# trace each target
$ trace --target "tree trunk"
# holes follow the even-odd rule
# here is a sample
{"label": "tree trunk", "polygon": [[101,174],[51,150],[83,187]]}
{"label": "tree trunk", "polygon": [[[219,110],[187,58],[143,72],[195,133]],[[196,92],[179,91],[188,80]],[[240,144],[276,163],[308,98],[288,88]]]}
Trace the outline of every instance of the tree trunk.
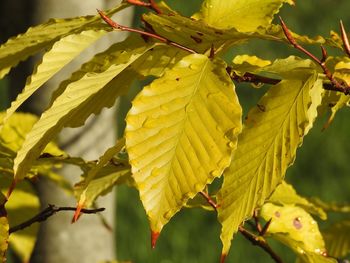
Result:
{"label": "tree trunk", "polygon": [[[31,262],[66,263],[74,262],[95,263],[105,260],[112,260],[116,258],[116,246],[114,240],[114,233],[108,230],[101,222],[100,218],[96,215],[83,215],[77,223],[71,225],[72,213],[59,213],[40,225],[40,229],[36,247]],[[118,3],[119,0],[110,1],[106,0],[67,0],[63,1],[51,0],[23,1],[1,0],[0,6],[3,14],[10,14],[13,18],[2,19],[1,23],[5,29],[12,26],[11,19],[20,17],[26,24],[14,29],[18,32],[9,31],[6,37],[23,32],[27,26],[44,22],[51,18],[59,18],[95,14],[96,8],[105,9]],[[86,159],[96,159],[109,147],[116,141],[116,125],[115,109],[105,110],[97,117],[90,117],[84,127],[77,129],[65,129],[59,137],[60,146],[72,156],[80,156]],[[69,76],[73,70],[78,69],[81,64],[97,52],[103,50],[113,42],[120,41],[126,34],[114,33],[113,38],[108,37],[99,42],[92,48],[83,53],[79,59],[75,60],[52,80],[48,82],[46,86],[40,94],[34,96],[25,108],[36,113],[41,113],[48,103],[52,90],[58,87],[58,83]],[[76,206],[76,200],[72,197],[67,195],[52,183],[41,179],[38,188],[43,207],[52,204],[60,206]],[[30,74],[29,63],[21,65],[10,81],[10,92],[13,98],[24,86],[24,73]],[[111,226],[115,226],[115,194],[109,194],[108,196],[99,199],[98,206],[107,208],[103,215]],[[67,167],[60,173],[72,182],[77,182],[81,173],[79,169],[72,167]],[[114,17],[123,24],[130,24],[132,20],[131,10],[127,10]],[[15,25],[17,20],[12,20]]]}

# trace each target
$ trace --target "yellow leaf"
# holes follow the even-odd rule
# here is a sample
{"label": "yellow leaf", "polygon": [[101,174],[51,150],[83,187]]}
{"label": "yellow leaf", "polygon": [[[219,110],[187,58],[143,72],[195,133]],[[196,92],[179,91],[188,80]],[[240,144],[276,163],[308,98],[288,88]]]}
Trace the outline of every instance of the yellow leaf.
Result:
{"label": "yellow leaf", "polygon": [[289,184],[284,181],[282,181],[282,183],[278,186],[277,187],[271,196],[268,200],[268,202],[279,205],[293,205],[298,206],[302,208],[306,211],[313,214],[318,215],[321,219],[325,220],[327,219],[327,215],[323,209],[315,204],[309,201],[305,198],[297,194],[297,193],[293,187],[293,186]]}
{"label": "yellow leaf", "polygon": [[285,244],[299,254],[310,253],[317,253],[321,255],[326,255],[325,243],[319,230],[317,222],[302,208],[291,205],[277,206],[271,203],[265,203],[260,210],[260,216],[267,221],[271,219],[271,221],[266,234]]}
{"label": "yellow leaf", "polygon": [[[8,216],[11,227],[15,226],[31,218],[39,213],[40,206],[40,202],[32,186],[28,181],[22,181],[18,183],[5,207],[8,212]],[[23,262],[29,262],[29,260],[35,245],[37,234],[39,227],[38,223],[19,231],[12,233],[9,240],[11,247],[17,255],[21,260]]]}
{"label": "yellow leaf", "polygon": [[[93,30],[97,31],[101,30],[110,31],[110,27],[103,23],[99,15],[88,16],[65,19],[52,19],[47,22],[34,27],[29,28],[26,32],[10,39],[4,44],[0,46],[0,79],[4,77],[9,72],[11,68],[17,65],[21,61],[25,60],[29,57],[42,50],[50,47],[61,38],[71,34],[78,34],[83,31]],[[127,6],[124,2],[106,12],[109,16],[123,9]]]}
{"label": "yellow leaf", "polygon": [[221,238],[223,245],[223,255],[228,253],[233,235],[243,221],[252,216],[254,209],[262,205],[279,183],[283,180],[286,170],[294,161],[297,148],[302,142],[303,137],[308,133],[317,115],[317,107],[321,104],[322,82],[316,78],[318,74],[314,73],[306,79],[290,79],[284,80],[271,88],[248,114],[244,128],[239,138],[239,143],[231,164],[224,174],[224,180],[222,188],[218,193],[219,203],[218,216],[222,226]]}
{"label": "yellow leaf", "polygon": [[323,234],[326,242],[326,246],[330,255],[337,258],[343,258],[347,256],[350,252],[350,220],[345,220],[337,223],[331,226],[325,230]]}
{"label": "yellow leaf", "polygon": [[6,213],[7,213],[4,207],[5,197],[0,191],[0,261],[5,262],[6,262],[6,252],[8,248],[9,234],[9,226],[8,219]]}
{"label": "yellow leaf", "polygon": [[74,73],[70,79],[62,83],[61,92],[54,101],[49,109],[45,111],[29,133],[17,155],[14,166],[15,176],[18,179],[23,179],[35,160],[40,154],[48,142],[53,139],[62,128],[67,127],[77,127],[83,125],[86,119],[93,113],[97,114],[105,107],[111,107],[115,102],[116,98],[126,92],[134,78],[136,74],[127,68],[155,45],[151,43],[147,44],[140,37],[131,37],[123,42],[113,45],[107,50],[95,56],[91,61],[84,64],[80,70]]}
{"label": "yellow leaf", "polygon": [[89,31],[84,31],[78,34],[73,34],[62,38],[54,44],[50,50],[45,53],[41,62],[37,66],[32,75],[28,79],[23,91],[17,96],[16,100],[11,103],[11,107],[6,111],[6,115],[0,123],[0,129],[2,125],[1,124],[7,121],[8,119],[19,107],[25,101],[47,81],[85,49],[95,41],[104,35],[107,31],[99,31],[91,30]]}
{"label": "yellow leaf", "polygon": [[250,32],[255,30],[260,27],[266,27],[271,24],[273,17],[277,13],[284,3],[295,4],[292,0],[234,0],[230,1],[214,0],[206,0],[203,4],[199,18],[203,19],[207,24],[214,27],[223,29],[234,28],[242,32]]}
{"label": "yellow leaf", "polygon": [[241,129],[241,109],[231,80],[226,72],[226,64],[220,60],[212,61],[204,55],[195,54],[185,57],[162,77],[143,89],[135,99],[127,116],[126,139],[126,145],[134,178],[142,201],[150,221],[152,232],[158,233],[174,214],[180,210],[186,203],[188,199],[193,197],[215,178],[219,176],[230,163],[232,151],[236,148],[237,136]]}

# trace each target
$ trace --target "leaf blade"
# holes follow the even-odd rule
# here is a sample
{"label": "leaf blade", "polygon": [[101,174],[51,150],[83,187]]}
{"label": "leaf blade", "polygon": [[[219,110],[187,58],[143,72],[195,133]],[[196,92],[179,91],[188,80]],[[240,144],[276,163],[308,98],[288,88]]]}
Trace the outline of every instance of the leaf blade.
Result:
{"label": "leaf blade", "polygon": [[126,145],[132,168],[133,177],[140,192],[141,199],[150,220],[151,228],[154,233],[159,233],[163,227],[177,211],[183,207],[188,199],[193,197],[216,177],[220,176],[223,170],[230,163],[230,154],[236,145],[237,135],[241,129],[241,109],[234,91],[234,87],[226,72],[224,63],[220,61],[211,62],[206,56],[197,54],[185,57],[162,77],[143,89],[133,102],[133,105],[127,116],[126,139]]}
{"label": "leaf blade", "polygon": [[[76,127],[82,125],[90,114],[97,113],[107,106],[112,106],[116,98],[125,92],[133,78],[133,72],[129,70],[124,71],[136,60],[153,47],[152,43],[146,45],[142,39],[138,38],[131,41],[128,39],[121,43],[118,43],[112,46],[107,50],[95,56],[91,61],[84,64],[80,70],[73,74],[71,78],[63,84],[62,94],[59,95],[48,110],[44,112],[39,120],[34,126],[26,138],[15,160],[14,164],[15,178],[22,179],[29,170],[34,161],[40,154],[47,143],[64,127]],[[119,88],[109,84],[114,80],[118,82]]]}
{"label": "leaf blade", "polygon": [[260,206],[282,180],[286,170],[294,161],[297,148],[301,143],[303,137],[310,129],[317,115],[316,109],[321,102],[322,82],[317,79],[317,74],[313,73],[308,79],[303,81],[294,79],[284,80],[271,88],[258,104],[248,115],[245,127],[241,135],[236,153],[230,166],[224,174],[224,183],[218,195],[220,206],[218,210],[219,221],[222,225],[221,239],[224,246],[223,253],[228,254],[233,234],[237,232],[238,226],[245,220],[252,215],[255,208]]}

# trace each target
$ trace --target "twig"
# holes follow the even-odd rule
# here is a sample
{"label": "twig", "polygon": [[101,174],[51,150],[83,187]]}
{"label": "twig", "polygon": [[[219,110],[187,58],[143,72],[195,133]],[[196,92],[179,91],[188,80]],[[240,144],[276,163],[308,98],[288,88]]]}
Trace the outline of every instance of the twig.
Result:
{"label": "twig", "polygon": [[181,45],[175,42],[173,42],[161,36],[154,33],[143,31],[139,29],[136,29],[121,25],[117,23],[107,16],[103,11],[99,10],[97,10],[102,19],[109,25],[114,29],[124,31],[137,33],[141,35],[153,38],[158,40],[169,45],[173,46],[188,52],[191,53],[195,54],[196,52],[195,51],[191,49]]}
{"label": "twig", "polygon": [[162,14],[162,12],[159,8],[155,1],[153,0],[149,0],[149,2],[151,6],[151,7],[156,13],[161,14]]}
{"label": "twig", "polygon": [[[57,207],[54,205],[49,204],[48,207],[32,218],[16,226],[10,228],[9,231],[10,234],[28,227],[37,222],[41,222],[46,220],[50,217],[58,212],[63,211],[73,211],[73,213],[76,209],[76,207]],[[98,208],[96,209],[83,209],[82,208],[81,213],[90,214],[95,214],[99,212],[101,212],[105,210],[105,208]]]}
{"label": "twig", "polygon": [[[282,81],[283,80],[279,79],[270,78],[262,76],[247,72],[242,76],[237,75],[230,67],[227,67],[226,69],[228,73],[232,80],[234,80],[238,82],[244,82],[256,84],[264,84],[275,85]],[[339,90],[334,87],[332,83],[323,83],[323,88],[326,90],[339,91]],[[340,91],[341,92],[343,92],[344,91]]]}
{"label": "twig", "polygon": [[156,13],[161,14],[162,14],[162,12],[159,8],[158,6],[154,0],[149,0],[148,3],[138,0],[126,0],[126,2],[132,5],[146,7],[151,9],[155,11]]}
{"label": "twig", "polygon": [[263,227],[262,229],[262,227],[259,220],[257,210],[255,210],[253,216],[253,217],[255,224],[256,229],[259,234],[260,235],[261,235]]}
{"label": "twig", "polygon": [[270,255],[273,260],[277,263],[283,263],[282,259],[274,252],[263,237],[259,236],[257,236],[251,233],[242,226],[239,227],[239,232],[248,240],[254,245],[258,246],[261,248]]}
{"label": "twig", "polygon": [[342,21],[340,19],[340,25],[341,35],[343,43],[344,49],[346,54],[350,57],[350,46],[348,37],[344,26]]}
{"label": "twig", "polygon": [[210,196],[209,194],[203,191],[200,191],[202,192],[198,192],[207,200],[208,204],[209,204],[215,209],[213,210],[217,210],[217,209],[219,206]]}
{"label": "twig", "polygon": [[333,90],[342,92],[347,95],[349,95],[350,93],[350,87],[345,83],[341,83],[336,80],[333,76],[333,75],[327,67],[325,63],[326,57],[327,56],[326,52],[324,48],[320,48],[322,49],[322,54],[323,56],[321,60],[314,55],[296,42],[295,38],[292,35],[290,31],[281,17],[279,17],[282,28],[287,39],[296,49],[304,53],[305,54],[318,64],[322,69],[327,78],[328,78],[333,86]]}

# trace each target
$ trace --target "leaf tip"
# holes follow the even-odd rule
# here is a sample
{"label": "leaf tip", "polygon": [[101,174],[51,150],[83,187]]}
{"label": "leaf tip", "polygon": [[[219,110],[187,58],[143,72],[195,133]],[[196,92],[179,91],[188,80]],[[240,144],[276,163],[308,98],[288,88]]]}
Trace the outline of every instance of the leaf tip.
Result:
{"label": "leaf tip", "polygon": [[160,233],[158,232],[151,231],[151,245],[152,249],[154,249],[156,245],[156,243],[159,237]]}
{"label": "leaf tip", "polygon": [[83,209],[83,203],[78,203],[78,204],[72,219],[72,223],[78,222],[76,221],[80,218],[82,207]]}

